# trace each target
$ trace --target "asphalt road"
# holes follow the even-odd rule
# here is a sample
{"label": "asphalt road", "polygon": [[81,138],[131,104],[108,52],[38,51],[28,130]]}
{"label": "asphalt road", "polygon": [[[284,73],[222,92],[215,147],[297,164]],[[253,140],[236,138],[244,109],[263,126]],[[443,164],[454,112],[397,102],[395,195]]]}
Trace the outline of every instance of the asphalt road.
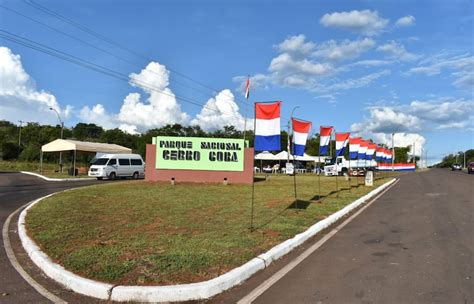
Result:
{"label": "asphalt road", "polygon": [[[428,172],[407,174],[401,177],[398,183],[321,247],[268,289],[252,303],[262,304],[291,303],[449,303],[474,303],[474,177],[461,172],[455,172],[439,169],[434,169]],[[213,300],[217,303],[229,303],[234,302],[257,286],[266,278],[262,276],[260,282],[247,283]]]}
{"label": "asphalt road", "polygon": [[[317,250],[262,294],[254,303],[457,303],[474,303],[474,200],[473,195],[474,177],[461,172],[434,169],[428,172],[405,174],[397,184]],[[0,225],[16,209],[34,199],[55,191],[95,183],[95,181],[79,182],[46,182],[35,177],[18,174],[0,173]],[[10,265],[4,250],[0,250],[0,303],[44,303],[48,302],[23,280]],[[258,273],[243,284],[206,302],[217,303],[235,303],[295,257],[312,243],[308,243],[272,265],[266,270]],[[37,273],[32,276],[55,294],[71,303],[89,303],[94,301],[66,293]],[[21,265],[29,269],[26,257]],[[16,245],[21,260],[18,241]]]}
{"label": "asphalt road", "polygon": [[[51,182],[47,182],[37,177],[16,173],[12,173],[0,172],[0,226],[2,227],[8,216],[18,208],[35,199],[54,192],[70,188],[88,185],[95,183],[97,181]],[[0,303],[50,303],[27,283],[22,278],[11,265],[3,248],[3,238],[0,244],[2,248],[0,251]]]}

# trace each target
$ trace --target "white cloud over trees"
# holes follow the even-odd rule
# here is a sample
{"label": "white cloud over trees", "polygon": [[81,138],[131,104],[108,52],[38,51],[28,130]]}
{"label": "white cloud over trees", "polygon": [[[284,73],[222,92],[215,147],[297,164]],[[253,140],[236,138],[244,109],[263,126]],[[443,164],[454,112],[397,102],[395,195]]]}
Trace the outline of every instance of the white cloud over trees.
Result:
{"label": "white cloud over trees", "polygon": [[0,119],[10,120],[15,123],[19,120],[55,125],[59,123],[56,113],[49,109],[52,108],[59,112],[64,119],[67,119],[71,114],[73,108],[69,105],[61,107],[54,95],[44,90],[37,89],[35,82],[25,70],[22,64],[20,55],[13,53],[8,47],[0,47]]}

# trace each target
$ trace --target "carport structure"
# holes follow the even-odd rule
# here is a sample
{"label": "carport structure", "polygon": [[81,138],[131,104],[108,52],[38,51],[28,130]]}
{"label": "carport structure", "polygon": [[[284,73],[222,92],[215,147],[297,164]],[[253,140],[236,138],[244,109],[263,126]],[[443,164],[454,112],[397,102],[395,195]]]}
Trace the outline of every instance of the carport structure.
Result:
{"label": "carport structure", "polygon": [[132,150],[129,148],[114,144],[101,143],[95,142],[89,142],[66,139],[57,139],[42,146],[40,156],[40,172],[42,172],[43,153],[48,152],[58,152],[60,153],[68,151],[74,151],[73,164],[73,173],[75,176],[76,168],[76,161],[77,151],[83,152],[100,153],[127,154],[131,154]]}

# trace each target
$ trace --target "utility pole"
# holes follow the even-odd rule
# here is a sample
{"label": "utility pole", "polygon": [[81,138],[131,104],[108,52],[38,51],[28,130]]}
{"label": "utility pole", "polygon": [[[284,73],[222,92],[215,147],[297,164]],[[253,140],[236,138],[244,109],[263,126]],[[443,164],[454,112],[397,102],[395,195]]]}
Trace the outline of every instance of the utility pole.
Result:
{"label": "utility pole", "polygon": [[21,144],[21,135],[22,123],[25,121],[19,120],[19,134],[18,145],[20,148]]}
{"label": "utility pole", "polygon": [[416,167],[416,160],[415,145],[416,141],[414,142],[413,143],[413,162],[415,165],[415,169]]}
{"label": "utility pole", "polygon": [[464,160],[463,164],[463,168],[466,168],[466,151],[463,151]]}
{"label": "utility pole", "polygon": [[[55,112],[57,115],[59,122],[60,122],[61,130],[60,138],[63,139],[63,134],[64,124],[60,117],[59,112],[55,109],[51,107],[49,109]],[[59,159],[60,171],[62,174],[63,170],[62,153],[63,152],[60,152],[60,157]]]}
{"label": "utility pole", "polygon": [[392,173],[394,170],[395,155],[394,142],[394,137],[395,133],[392,133]]}

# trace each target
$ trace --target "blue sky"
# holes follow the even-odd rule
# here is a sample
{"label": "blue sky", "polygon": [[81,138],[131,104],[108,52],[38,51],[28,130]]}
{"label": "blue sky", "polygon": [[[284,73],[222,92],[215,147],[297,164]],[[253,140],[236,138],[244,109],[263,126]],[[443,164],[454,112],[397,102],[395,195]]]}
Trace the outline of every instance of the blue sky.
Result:
{"label": "blue sky", "polygon": [[336,130],[353,132],[386,144],[394,131],[396,145],[407,145],[417,141],[417,153],[427,149],[431,164],[440,159],[442,155],[473,147],[473,110],[474,65],[473,46],[474,11],[472,1],[310,1],[52,1],[33,0],[39,4],[87,27],[141,55],[136,55],[108,43],[37,9],[23,1],[2,0],[0,4],[95,46],[91,47],[0,7],[0,29],[27,38],[119,72],[129,78],[128,83],[75,65],[0,38],[0,119],[33,121],[55,124],[57,119],[48,106],[56,107],[69,126],[79,122],[93,122],[108,128],[119,127],[130,132],[139,132],[168,123],[198,124],[209,130],[231,123],[242,129],[245,112],[242,84],[248,74],[252,77],[251,101],[268,100],[283,100],[282,116],[287,120],[293,107],[300,106],[294,116],[312,121],[314,125],[334,125]]}

